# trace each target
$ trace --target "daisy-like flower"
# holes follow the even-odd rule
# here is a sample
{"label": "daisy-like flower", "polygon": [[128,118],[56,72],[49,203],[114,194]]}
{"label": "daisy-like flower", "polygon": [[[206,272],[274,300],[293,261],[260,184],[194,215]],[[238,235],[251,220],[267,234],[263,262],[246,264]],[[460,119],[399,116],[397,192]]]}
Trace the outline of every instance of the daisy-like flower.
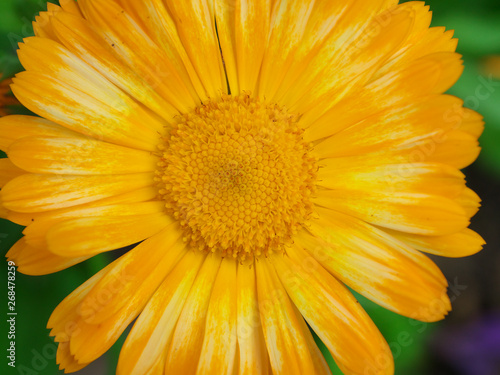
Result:
{"label": "daisy-like flower", "polygon": [[120,354],[117,374],[329,374],[329,370],[305,322],[320,336],[344,374],[392,374],[394,365],[389,346],[346,286],[394,312],[427,322],[441,320],[450,309],[446,279],[424,252],[450,257],[466,256],[479,251],[484,241],[467,228],[480,200],[466,185],[461,170],[475,160],[479,151],[477,139],[484,127],[480,115],[463,107],[461,99],[443,94],[459,77],[463,69],[451,31],[430,27],[431,13],[421,1],[398,5],[396,0],[105,0],[60,0],[61,7],[50,4],[34,23],[36,35],[20,44],[19,57],[26,70],[15,77],[12,90],[23,105],[42,117],[10,116],[0,120],[0,146],[9,156],[0,162],[8,180],[0,194],[8,219],[25,226],[24,236],[7,254],[25,274],[45,274],[61,270],[105,251],[141,242],[71,293],[54,311],[48,324],[58,345],[57,361],[68,373],[78,370],[102,355],[136,318]]}

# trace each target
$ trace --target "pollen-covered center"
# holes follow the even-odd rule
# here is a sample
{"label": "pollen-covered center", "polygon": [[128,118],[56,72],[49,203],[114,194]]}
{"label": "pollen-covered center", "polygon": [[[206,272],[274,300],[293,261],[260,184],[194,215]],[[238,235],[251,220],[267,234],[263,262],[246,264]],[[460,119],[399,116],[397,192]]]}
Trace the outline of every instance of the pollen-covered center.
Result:
{"label": "pollen-covered center", "polygon": [[294,234],[310,216],[312,212],[310,197],[314,187],[317,169],[316,161],[310,154],[310,145],[303,140],[303,131],[297,124],[298,118],[277,105],[263,103],[246,95],[225,96],[216,101],[210,101],[197,108],[191,113],[180,116],[160,146],[161,160],[157,173],[156,180],[167,209],[180,223],[185,232],[185,239],[191,246],[203,251],[220,251],[223,256],[237,257],[242,260],[283,250]]}

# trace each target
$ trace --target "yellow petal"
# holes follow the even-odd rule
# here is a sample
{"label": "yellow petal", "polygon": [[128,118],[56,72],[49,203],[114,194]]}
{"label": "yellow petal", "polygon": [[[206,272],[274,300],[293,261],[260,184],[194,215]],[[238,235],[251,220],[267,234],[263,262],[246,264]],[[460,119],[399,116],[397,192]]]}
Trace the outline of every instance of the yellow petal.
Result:
{"label": "yellow petal", "polygon": [[461,107],[455,107],[448,115],[449,120],[457,123],[456,129],[468,133],[477,138],[479,138],[482,133],[484,129],[484,123],[482,115],[470,109]]}
{"label": "yellow petal", "polygon": [[81,12],[79,6],[77,2],[73,0],[59,0],[59,3],[62,9],[67,12],[76,15],[81,16]]}
{"label": "yellow petal", "polygon": [[306,336],[302,329],[300,321],[301,317],[297,317],[293,309],[292,303],[278,277],[274,268],[268,259],[263,258],[255,263],[257,280],[258,298],[262,326],[273,374],[286,375],[314,374],[314,365],[307,342]]}
{"label": "yellow petal", "polygon": [[79,363],[71,353],[70,351],[70,347],[69,343],[65,342],[60,344],[59,342],[56,357],[56,361],[59,365],[60,370],[64,370],[65,373],[70,373],[75,372],[83,368],[89,364],[87,363]]}
{"label": "yellow petal", "polygon": [[[18,51],[19,58],[25,69],[29,71],[42,73],[51,72],[54,79],[65,83],[87,94],[93,98],[125,113],[131,119],[139,120],[136,126],[144,126],[161,132],[163,126],[150,111],[144,109],[112,83],[92,66],[60,44],[49,39],[35,38],[25,38]],[[179,112],[168,110],[166,114],[157,108],[162,106],[168,108],[168,103],[161,101],[153,108],[168,119]],[[156,99],[155,95],[151,94],[152,98]]]}
{"label": "yellow petal", "polygon": [[24,137],[36,136],[49,137],[81,137],[81,135],[45,119],[33,116],[17,115],[0,117],[0,149],[6,151],[13,142]]}
{"label": "yellow petal", "polygon": [[120,353],[117,371],[118,375],[141,375],[149,373],[163,373],[165,362],[166,349],[170,343],[176,323],[199,269],[205,258],[205,254],[200,254],[190,251],[182,259],[158,288],[137,320],[127,338]]}
{"label": "yellow petal", "polygon": [[116,341],[124,331],[137,316],[142,308],[142,306],[131,306],[129,309],[120,311],[116,316],[98,325],[93,325],[87,324],[83,319],[76,320],[77,330],[71,337],[70,343],[70,352],[79,363],[89,363],[95,360],[105,353]]}
{"label": "yellow petal", "polygon": [[215,0],[215,10],[218,33],[225,66],[232,95],[236,95],[242,91],[256,92],[258,79],[268,37],[271,18],[271,0]]}
{"label": "yellow petal", "polygon": [[[146,241],[142,247],[142,251],[147,250],[140,259],[144,259],[148,253],[155,251],[160,252],[159,248],[163,254],[168,253],[167,249],[179,255],[175,257],[165,256],[161,263],[155,264],[156,270],[145,278],[136,279],[121,268],[119,261],[105,268],[107,272],[105,278],[112,282],[108,283],[104,289],[100,287],[100,280],[85,297],[78,307],[79,319],[75,322],[79,330],[71,335],[70,342],[70,351],[79,362],[90,362],[96,359],[112,346],[130,323],[137,317],[166,276],[168,272],[173,266],[164,260],[168,258],[170,262],[175,262],[182,257],[179,253],[185,252],[185,244],[181,241],[177,241],[174,246],[169,248],[164,242],[165,237],[157,236],[156,238]],[[102,311],[110,305],[116,309],[114,297],[124,301],[121,308],[117,308],[117,312],[102,320]],[[137,257],[133,268],[137,269]],[[110,274],[114,277],[111,281]],[[93,293],[97,288],[97,294]],[[95,323],[98,319],[99,323]]]}
{"label": "yellow petal", "polygon": [[121,216],[125,217],[150,215],[164,212],[164,203],[159,201],[148,202],[108,205],[100,205],[93,207],[76,206],[68,209],[52,211],[41,213],[33,217],[32,221],[28,223],[23,233],[26,237],[27,243],[33,246],[43,248],[48,247],[47,238],[48,231],[58,224],[71,219],[117,217]]}
{"label": "yellow petal", "polygon": [[235,25],[237,8],[237,4],[235,0],[214,0],[214,7],[215,19],[217,26],[217,35],[223,59],[223,64],[229,89],[232,95],[239,95],[240,93],[237,70],[237,61],[235,41]]}
{"label": "yellow petal", "polygon": [[[113,50],[113,54],[128,65],[128,70],[136,71],[149,87],[155,91],[168,103],[179,111],[184,112],[197,102],[193,100],[192,90],[189,86],[190,81],[179,75],[177,66],[170,60],[168,55],[152,41],[132,16],[113,0],[104,2],[92,0],[79,1],[80,7],[85,17],[101,37],[100,45]],[[162,110],[159,105],[155,105],[154,109],[162,113],[165,119],[168,112]]]}
{"label": "yellow petal", "polygon": [[[305,134],[305,140],[311,141],[327,137],[343,129],[349,124],[353,124],[388,109],[404,107],[417,101],[432,100],[432,95],[436,98],[452,85],[460,75],[463,69],[459,55],[449,52],[442,52],[429,55],[412,62],[398,70],[391,71],[383,76],[369,83],[359,90],[348,95],[338,102],[319,118],[301,118],[302,125],[309,130]],[[453,108],[450,113],[446,113],[449,119],[453,115]]]}
{"label": "yellow petal", "polygon": [[[404,148],[415,146],[424,140],[434,144],[434,149],[442,143],[448,133],[459,128],[463,120],[462,101],[452,96],[443,95],[436,97],[432,97],[422,101],[418,100],[404,105],[386,108],[376,114],[372,114],[367,117],[361,117],[357,112],[350,115],[340,115],[333,125],[331,136],[322,141],[315,147],[315,151],[323,157],[335,157],[364,154],[397,147]],[[434,150],[429,147],[425,151],[432,154]],[[458,107],[458,113],[454,113]]]}
{"label": "yellow petal", "polygon": [[397,69],[421,57],[437,52],[455,52],[457,44],[457,39],[452,39],[453,31],[445,31],[445,27],[437,27],[429,28],[431,22],[432,14],[429,10],[429,6],[426,6],[424,2],[414,1],[402,4],[396,9],[401,10],[411,10],[415,16],[414,27],[400,50],[396,51],[386,64],[377,71],[373,78],[378,78],[391,70]]}
{"label": "yellow petal", "polygon": [[318,180],[317,185],[336,190],[368,190],[372,192],[402,192],[423,193],[443,196],[449,198],[457,198],[465,188],[465,182],[464,175],[455,168],[440,164],[431,163],[398,164],[376,165],[377,159],[366,161],[365,165],[345,163],[349,159],[339,158],[337,159],[328,159],[321,161],[321,167],[318,173]]}
{"label": "yellow petal", "polygon": [[480,235],[470,229],[467,228],[462,231],[450,235],[442,236],[425,236],[413,234],[394,231],[388,231],[388,233],[416,249],[422,251],[432,254],[448,257],[464,257],[472,255],[480,251],[485,243],[485,242]]}
{"label": "yellow petal", "polygon": [[171,343],[167,351],[164,373],[173,374],[192,374],[196,373],[198,362],[202,348],[205,329],[205,324],[211,293],[222,259],[218,253],[208,255],[203,265],[198,274],[184,306],[181,314],[177,323]]}
{"label": "yellow petal", "polygon": [[260,319],[257,293],[255,267],[239,264],[237,274],[237,329],[239,356],[239,375],[264,375],[269,374],[270,368],[268,355],[262,331],[262,325]]}
{"label": "yellow petal", "polygon": [[158,140],[158,133],[163,131],[163,127],[158,120],[138,109],[138,104],[113,95],[109,90],[101,93],[108,96],[107,101],[101,101],[94,96],[102,89],[96,87],[92,89],[90,84],[82,87],[75,87],[66,82],[58,80],[51,73],[43,72],[24,71],[18,74],[13,80],[12,90],[22,104],[39,115],[70,129],[95,138],[124,146],[150,151],[156,151]]}
{"label": "yellow petal", "polygon": [[159,232],[173,221],[165,212],[160,212],[155,214],[138,215],[130,216],[110,216],[85,218],[75,219],[64,221],[53,226],[47,233],[47,241],[50,251],[58,255],[69,257],[76,257],[90,255],[95,255],[102,252],[116,249],[133,244],[153,236]]}
{"label": "yellow petal", "polygon": [[272,256],[272,262],[275,266],[280,279],[294,303],[312,328],[318,335],[328,348],[342,372],[347,375],[362,374],[393,374],[394,368],[392,355],[388,345],[369,317],[360,306],[349,291],[308,254],[295,246],[287,250],[287,255],[277,254]]}
{"label": "yellow petal", "polygon": [[153,173],[148,173],[137,174],[102,176],[57,176],[34,174],[26,174],[18,177],[7,183],[0,193],[5,207],[10,210],[22,212],[41,212],[74,206],[122,194],[153,185]]}
{"label": "yellow petal", "polygon": [[8,158],[2,158],[0,161],[0,188],[4,187],[6,183],[15,178],[21,175],[27,173],[22,169],[21,169],[12,163],[12,161]]}
{"label": "yellow petal", "polygon": [[[402,44],[413,25],[414,15],[407,10],[396,11],[389,9],[383,12],[383,2],[361,1],[353,4],[353,9],[342,18],[347,24],[339,24],[328,37],[324,45],[311,60],[307,69],[307,74],[302,74],[300,78],[294,85],[303,88],[299,90],[289,90],[278,100],[300,113],[304,113],[302,120],[305,126],[325,112],[345,96],[364,86],[373,74]],[[381,22],[379,18],[383,18],[386,22]],[[372,18],[378,13],[379,17]]]}
{"label": "yellow petal", "polygon": [[76,323],[79,318],[79,311],[78,306],[88,293],[106,273],[107,269],[106,268],[101,270],[86,281],[65,298],[54,310],[51,315],[47,324],[47,328],[51,329],[50,335],[53,336],[56,342],[68,342],[73,334],[79,334],[79,329]]}
{"label": "yellow petal", "polygon": [[[267,61],[275,75],[262,78],[270,80],[272,93],[276,92],[276,98],[290,106],[294,105],[297,98],[311,92],[328,90],[335,86],[337,78],[332,74],[336,70],[335,66],[342,61],[348,61],[352,53],[368,50],[360,47],[356,41],[361,35],[372,40],[374,33],[370,32],[370,25],[373,21],[373,17],[394,5],[395,1],[360,1],[347,3],[329,2],[299,2],[309,8],[309,12],[305,11],[297,12],[297,7],[289,23],[285,21],[281,26],[283,29],[281,38],[276,45],[270,43],[266,57],[270,56],[274,57]],[[273,22],[276,14],[280,14],[290,2],[282,1],[274,6]],[[345,67],[346,77],[344,84],[348,82],[349,65],[353,67],[360,62],[359,57]],[[304,108],[298,102],[297,111],[303,112]],[[302,87],[302,90],[294,90],[293,87]],[[311,99],[306,96],[303,101]],[[288,19],[285,13],[283,18]],[[397,35],[392,39],[401,37]],[[355,48],[350,48],[355,44]]]}
{"label": "yellow petal", "polygon": [[47,12],[42,12],[37,16],[35,16],[35,22],[33,22],[33,26],[34,32],[36,36],[50,39],[57,40],[57,37],[54,32],[51,25],[50,18],[55,14],[61,11],[61,7],[58,6],[52,3],[47,3]]}
{"label": "yellow petal", "polygon": [[[58,209],[50,211],[33,213],[23,213],[10,211],[8,219],[20,225],[27,226],[40,219],[50,219],[62,217],[79,217],[80,213],[88,212],[94,215],[93,208],[102,207],[105,211],[107,206],[120,205],[134,203],[140,203],[150,201],[157,198],[158,190],[153,187],[145,187],[125,193],[94,201],[88,203],[67,208]],[[153,205],[158,204],[158,201],[154,201]]]}
{"label": "yellow petal", "polygon": [[148,152],[119,146],[89,138],[61,138],[39,137],[24,137],[11,145],[8,150],[9,158],[19,167],[29,172],[84,175],[91,174],[126,174],[131,173],[154,172],[159,159]]}
{"label": "yellow petal", "polygon": [[[295,10],[290,17],[283,17],[278,21],[289,27],[285,32],[274,36],[276,38],[287,39],[291,42],[276,43],[271,46],[272,50],[267,55],[282,52],[278,62],[283,65],[283,69],[275,69],[280,67],[272,63],[269,68],[280,75],[272,77],[274,90],[278,90],[276,96],[281,96],[295,87],[301,87],[295,82],[304,74],[308,74],[309,61],[316,56],[328,39],[329,35],[341,25],[346,14],[354,9],[355,5],[351,2],[330,2],[326,1],[306,3],[302,2],[293,3],[280,1],[279,5],[273,6],[275,15],[287,6],[293,6]],[[310,12],[302,14],[298,7],[311,7]],[[278,77],[284,77],[282,82],[276,88]],[[268,40],[263,39],[263,47]],[[274,31],[277,28],[273,21]],[[368,7],[375,3],[371,2]],[[266,25],[267,30],[270,25]],[[283,55],[288,52],[288,56]]]}
{"label": "yellow petal", "polygon": [[305,337],[313,363],[315,369],[313,374],[322,375],[331,375],[330,369],[321,351],[315,341],[311,333],[309,328],[303,318],[302,315],[294,304],[293,308],[299,324]]}
{"label": "yellow petal", "polygon": [[369,223],[391,229],[411,233],[429,235],[446,235],[465,229],[469,224],[469,217],[461,206],[456,202],[446,197],[413,192],[349,190],[318,190],[317,197],[313,200],[315,204],[356,217]]}
{"label": "yellow petal", "polygon": [[442,319],[451,308],[446,292],[447,282],[439,268],[426,256],[386,233],[354,218],[330,210],[318,209],[320,218],[309,223],[312,236],[305,232],[300,235],[300,245],[321,263],[329,272],[356,291],[386,308],[406,316],[425,321],[434,321]]}
{"label": "yellow petal", "polygon": [[167,0],[165,2],[171,15],[175,22],[180,39],[209,97],[219,97],[221,93],[227,93],[227,87],[223,64],[220,52],[218,39],[216,33],[214,9],[213,1],[207,0],[177,1],[175,0]]}
{"label": "yellow petal", "polygon": [[[128,305],[136,303],[137,300],[146,301],[153,293],[186,252],[184,242],[180,238],[182,233],[174,223],[155,236],[143,242],[111,264],[106,269],[106,273],[92,289],[81,303],[82,308],[88,312],[84,318],[88,323],[98,324],[109,318]],[[107,290],[113,291],[112,295],[107,297],[106,303],[96,306],[96,302],[102,299],[101,295]]]}
{"label": "yellow petal", "polygon": [[[121,4],[124,8],[147,33],[150,38],[158,45],[163,53],[165,53],[168,61],[173,64],[182,81],[190,91],[195,101],[203,100],[207,98],[207,94],[189,57],[184,47],[171,14],[163,0],[146,0],[139,2],[132,0],[121,0]],[[158,75],[164,76],[163,71],[159,70]],[[137,58],[129,59],[134,64]],[[193,88],[187,84],[192,83]],[[155,71],[159,69],[155,68]]]}
{"label": "yellow petal", "polygon": [[285,0],[274,1],[269,29],[268,44],[263,58],[259,80],[259,87],[258,96],[272,100],[277,89],[280,85],[293,59],[295,51],[300,44],[315,2],[304,0],[289,1]]}
{"label": "yellow petal", "polygon": [[227,258],[222,261],[213,286],[207,313],[204,337],[196,374],[211,374],[232,375],[236,357],[237,347],[236,323],[237,309],[236,299],[237,295],[237,260]]}
{"label": "yellow petal", "polygon": [[7,259],[15,262],[19,272],[29,275],[44,275],[56,272],[65,269],[90,258],[90,256],[77,257],[71,258],[58,256],[51,252],[45,247],[35,247],[26,242],[26,237],[23,237],[13,245],[6,255]]}
{"label": "yellow petal", "polygon": [[[108,78],[111,82],[163,118],[168,120],[178,112],[173,105],[161,97],[158,92],[154,90],[154,84],[148,82],[139,75],[136,68],[127,66],[127,61],[121,61],[119,57],[114,55],[115,50],[110,42],[98,35],[98,31],[91,26],[88,21],[78,16],[60,11],[51,20],[54,31],[61,43],[71,52],[91,66],[97,71]],[[157,73],[161,73],[161,67],[157,67]]]}
{"label": "yellow petal", "polygon": [[472,190],[467,187],[462,190],[460,195],[456,199],[457,203],[465,210],[467,217],[471,217],[475,215],[479,209],[481,200],[479,196]]}
{"label": "yellow petal", "polygon": [[[428,161],[442,163],[453,166],[459,169],[463,169],[473,163],[477,158],[480,152],[479,144],[477,140],[477,136],[458,130],[443,134],[442,142],[435,147],[435,151],[430,154],[427,158]],[[405,150],[411,157],[418,160],[426,157],[426,150],[428,150],[430,145],[432,151],[432,144],[427,143],[419,144],[409,152],[409,150]]]}

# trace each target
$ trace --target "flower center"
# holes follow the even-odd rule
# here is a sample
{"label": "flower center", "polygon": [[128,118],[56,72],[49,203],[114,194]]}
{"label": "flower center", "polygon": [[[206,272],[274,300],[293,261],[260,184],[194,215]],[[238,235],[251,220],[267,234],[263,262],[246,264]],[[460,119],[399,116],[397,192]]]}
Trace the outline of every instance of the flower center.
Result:
{"label": "flower center", "polygon": [[180,116],[160,145],[161,161],[156,172],[156,181],[167,209],[180,223],[185,232],[185,240],[193,247],[206,252],[220,251],[223,256],[231,256],[242,261],[277,251],[282,252],[294,234],[312,214],[312,204],[309,199],[313,191],[317,170],[316,160],[310,154],[311,146],[303,140],[303,130],[297,124],[298,118],[277,105],[263,103],[245,94],[238,96],[222,96],[219,101],[210,101],[197,108],[193,112]]}

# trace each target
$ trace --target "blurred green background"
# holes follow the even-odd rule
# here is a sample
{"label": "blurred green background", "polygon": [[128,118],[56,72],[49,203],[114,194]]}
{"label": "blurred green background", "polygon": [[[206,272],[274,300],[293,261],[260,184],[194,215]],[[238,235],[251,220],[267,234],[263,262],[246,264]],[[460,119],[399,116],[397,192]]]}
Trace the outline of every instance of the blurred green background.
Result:
{"label": "blurred green background", "polygon": [[[457,1],[447,0],[426,1],[434,12],[433,25],[455,30],[455,35],[459,40],[458,51],[463,55],[465,67],[464,75],[449,92],[464,99],[467,106],[480,112],[485,117],[486,129],[481,139],[483,151],[478,161],[466,171],[469,185],[482,197],[484,207],[473,220],[472,227],[484,237],[488,244],[479,255],[462,259],[436,259],[452,286],[450,290],[454,310],[445,321],[432,324],[417,322],[387,311],[358,296],[390,344],[396,363],[396,374],[465,375],[500,375],[500,367],[474,367],[475,363],[489,360],[469,351],[463,354],[460,347],[455,348],[452,344],[467,343],[467,337],[481,337],[474,342],[484,340],[498,344],[500,334],[497,329],[500,291],[499,219],[500,211],[500,71],[496,77],[486,68],[488,59],[500,55],[500,2],[496,0]],[[0,331],[3,353],[0,360],[0,374],[58,374],[55,358],[55,346],[45,327],[52,310],[62,299],[90,276],[109,262],[112,255],[101,255],[82,264],[52,275],[33,277],[17,274],[16,287],[17,330],[16,335],[17,369],[6,367],[7,327],[4,314]],[[0,70],[10,77],[22,69],[17,59],[15,49],[22,38],[33,35],[31,23],[38,12],[47,9],[43,0],[0,0]],[[104,357],[79,373],[96,375],[113,373],[123,338]],[[23,228],[0,219],[0,252],[4,255],[20,236]],[[7,283],[3,281],[2,308],[7,313]],[[1,280],[7,280],[7,265],[0,267]],[[483,325],[492,337],[485,338],[478,333]],[[500,346],[482,348],[481,351],[495,350],[500,354]],[[488,97],[483,96],[486,81]],[[471,365],[471,369],[461,362],[465,360]],[[335,374],[339,373],[330,359]]]}

